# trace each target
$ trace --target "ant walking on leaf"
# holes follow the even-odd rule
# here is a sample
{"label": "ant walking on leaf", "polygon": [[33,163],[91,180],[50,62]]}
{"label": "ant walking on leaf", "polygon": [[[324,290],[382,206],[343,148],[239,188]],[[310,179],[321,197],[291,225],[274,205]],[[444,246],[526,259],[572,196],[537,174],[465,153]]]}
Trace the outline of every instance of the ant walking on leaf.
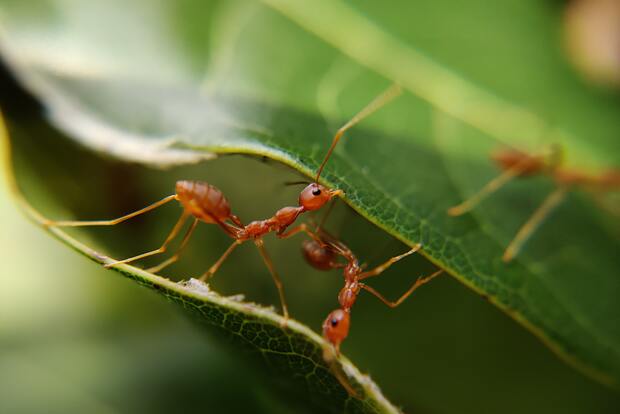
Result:
{"label": "ant walking on leaf", "polygon": [[318,183],[321,174],[334,149],[345,132],[399,95],[401,91],[399,86],[393,85],[372,101],[337,131],[312,183],[306,186],[299,195],[298,205],[281,208],[270,218],[252,222],[246,225],[231,211],[231,206],[221,190],[211,184],[201,181],[180,181],[176,183],[175,193],[142,209],[112,220],[80,221],[47,221],[45,225],[57,227],[112,226],[157,208],[174,200],[178,201],[184,209],[181,216],[159,248],[125,259],[106,263],[106,268],[121,264],[133,262],[148,257],[164,253],[179,233],[188,219],[193,218],[192,223],[184,235],[177,249],[169,259],[146,271],[157,272],[178,260],[199,221],[209,224],[216,224],[234,241],[216,262],[199,279],[205,281],[215,273],[226,259],[240,244],[251,240],[255,244],[277,287],[284,317],[288,318],[288,311],[281,281],[264,246],[263,236],[272,232],[279,238],[287,238],[304,231],[311,237],[315,237],[304,223],[289,229],[300,214],[310,211],[318,210],[334,197],[343,193],[341,190],[330,189]]}
{"label": "ant walking on leaf", "polygon": [[[489,182],[480,190],[462,203],[449,209],[448,214],[452,216],[459,216],[468,212],[478,205],[483,199],[497,190],[514,178],[522,178],[539,175],[546,175],[553,180],[557,188],[551,192],[525,223],[521,227],[506,249],[502,257],[505,262],[509,262],[516,257],[523,247],[525,243],[539,227],[552,210],[564,200],[568,192],[575,189],[584,190],[592,194],[600,205],[607,208],[603,196],[611,192],[620,190],[620,169],[610,169],[597,174],[590,174],[579,170],[562,167],[562,154],[560,146],[552,146],[549,150],[538,154],[531,154],[513,149],[503,149],[492,153],[491,157],[502,171],[500,175]],[[616,215],[619,211],[613,211]]]}

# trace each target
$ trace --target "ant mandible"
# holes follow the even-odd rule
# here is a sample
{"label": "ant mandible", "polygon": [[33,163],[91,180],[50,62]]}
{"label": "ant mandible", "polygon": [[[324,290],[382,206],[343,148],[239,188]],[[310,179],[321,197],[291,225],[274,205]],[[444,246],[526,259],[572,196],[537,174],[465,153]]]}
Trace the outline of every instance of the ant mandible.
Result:
{"label": "ant mandible", "polygon": [[513,178],[520,178],[538,175],[546,175],[553,179],[557,188],[551,192],[525,223],[520,228],[504,252],[502,259],[507,263],[516,257],[530,236],[534,233],[551,211],[563,201],[569,191],[577,188],[591,192],[602,206],[606,207],[601,195],[607,193],[620,190],[620,169],[610,169],[597,174],[588,174],[579,170],[562,167],[562,154],[561,149],[558,145],[550,147],[550,151],[544,151],[538,154],[530,154],[514,149],[502,149],[492,153],[491,158],[503,172],[485,185],[482,189],[460,204],[449,209],[448,214],[452,216],[458,216],[470,211],[487,196],[496,191]]}
{"label": "ant mandible", "polygon": [[199,221],[210,224],[215,224],[235,240],[216,262],[199,279],[205,281],[214,274],[237,246],[249,240],[253,241],[270,273],[278,290],[284,318],[288,318],[288,311],[281,281],[264,246],[262,237],[273,231],[278,238],[288,238],[300,232],[306,232],[310,237],[315,237],[305,224],[288,229],[302,213],[319,209],[334,197],[344,193],[340,190],[329,189],[319,183],[319,179],[324,168],[334,149],[345,132],[399,95],[402,91],[398,85],[392,85],[372,101],[337,131],[312,183],[305,187],[299,195],[298,206],[282,207],[272,217],[244,225],[238,217],[232,213],[229,202],[220,190],[213,185],[202,181],[180,181],[176,183],[175,194],[166,197],[146,207],[116,219],[89,221],[46,221],[46,226],[58,227],[112,226],[157,208],[173,200],[179,201],[183,208],[182,214],[160,247],[154,250],[122,260],[111,262],[103,266],[107,268],[117,265],[131,262],[166,252],[168,246],[181,230],[187,219],[193,216],[193,221],[175,252],[168,260],[146,270],[150,272],[158,272],[167,266],[177,261]]}

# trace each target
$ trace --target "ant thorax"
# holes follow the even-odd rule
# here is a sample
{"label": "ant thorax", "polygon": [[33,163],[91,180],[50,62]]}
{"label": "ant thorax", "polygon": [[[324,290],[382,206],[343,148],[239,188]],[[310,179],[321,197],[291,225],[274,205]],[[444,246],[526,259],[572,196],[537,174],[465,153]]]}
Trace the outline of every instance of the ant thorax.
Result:
{"label": "ant thorax", "polygon": [[305,209],[302,207],[284,207],[276,212],[274,216],[268,219],[255,221],[251,222],[240,231],[239,238],[244,239],[257,238],[273,231],[280,233],[290,226]]}
{"label": "ant thorax", "polygon": [[248,239],[260,237],[270,231],[270,226],[268,220],[259,220],[257,221],[253,221],[246,225],[239,233],[239,239]]}
{"label": "ant thorax", "polygon": [[349,260],[349,262],[346,266],[344,270],[344,274],[345,280],[349,281],[353,281],[356,280],[358,275],[360,274],[362,270],[357,260],[353,259],[354,260]]}
{"label": "ant thorax", "polygon": [[300,206],[301,207],[286,207],[282,208],[275,213],[274,217],[278,227],[274,229],[277,231],[281,231],[285,229],[291,225],[297,218],[300,214],[304,212],[304,208]]}
{"label": "ant thorax", "polygon": [[359,282],[356,280],[346,283],[344,288],[340,292],[338,296],[338,300],[343,310],[347,310],[351,308],[354,304],[356,300],[360,290]]}

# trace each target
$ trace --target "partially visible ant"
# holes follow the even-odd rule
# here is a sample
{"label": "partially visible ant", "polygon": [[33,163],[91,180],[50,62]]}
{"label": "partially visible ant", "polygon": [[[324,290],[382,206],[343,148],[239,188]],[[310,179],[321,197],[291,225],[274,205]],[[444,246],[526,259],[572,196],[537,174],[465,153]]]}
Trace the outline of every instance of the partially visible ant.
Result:
{"label": "partially visible ant", "polygon": [[205,281],[214,274],[235,248],[244,242],[252,240],[258,249],[277,287],[285,321],[289,316],[281,281],[264,246],[262,238],[268,233],[273,232],[280,238],[287,238],[304,231],[311,237],[315,237],[305,224],[288,229],[302,213],[319,209],[335,196],[343,194],[341,190],[329,189],[319,183],[319,179],[324,168],[334,149],[346,131],[399,95],[402,91],[398,85],[393,85],[378,96],[337,131],[312,183],[306,186],[299,195],[298,206],[281,208],[272,217],[244,225],[236,215],[232,214],[229,202],[218,188],[206,182],[200,181],[180,181],[176,183],[175,194],[139,210],[113,220],[81,221],[47,221],[45,225],[56,227],[112,226],[157,208],[173,200],[179,201],[183,208],[181,216],[161,246],[157,249],[136,256],[105,264],[106,269],[119,264],[128,263],[165,252],[168,246],[181,230],[188,217],[193,217],[193,221],[183,237],[179,247],[169,259],[147,270],[151,272],[158,272],[167,266],[177,261],[199,221],[210,224],[215,224],[235,240],[216,262],[199,279]]}
{"label": "partially visible ant", "polygon": [[485,185],[482,189],[460,204],[449,209],[448,214],[452,216],[458,216],[468,212],[487,196],[496,191],[512,179],[540,175],[546,175],[554,181],[557,188],[547,196],[543,202],[520,228],[506,249],[502,257],[505,263],[515,258],[527,240],[537,229],[554,208],[562,202],[570,190],[579,189],[591,192],[600,205],[607,208],[601,196],[607,193],[620,190],[620,169],[610,169],[597,174],[589,174],[579,170],[562,167],[562,152],[560,147],[556,145],[551,147],[549,151],[538,154],[531,154],[514,149],[504,149],[493,152],[491,158],[503,172]]}
{"label": "partially visible ant", "polygon": [[365,284],[363,280],[380,275],[392,265],[405,257],[417,252],[422,246],[418,244],[408,251],[404,253],[391,258],[382,264],[370,270],[364,271],[365,265],[361,265],[352,251],[343,243],[325,231],[317,228],[314,238],[303,241],[302,250],[305,259],[310,265],[319,270],[343,269],[344,285],[338,294],[339,308],[329,313],[322,326],[323,336],[332,346],[332,350],[325,349],[324,356],[325,361],[330,365],[335,376],[350,395],[356,396],[357,394],[343,373],[334,366],[334,358],[340,354],[340,345],[349,334],[351,309],[361,291],[364,290],[374,295],[386,305],[392,308],[399,306],[417,289],[442,273],[443,269],[438,270],[430,275],[418,278],[406,292],[394,301],[390,301],[372,287]]}

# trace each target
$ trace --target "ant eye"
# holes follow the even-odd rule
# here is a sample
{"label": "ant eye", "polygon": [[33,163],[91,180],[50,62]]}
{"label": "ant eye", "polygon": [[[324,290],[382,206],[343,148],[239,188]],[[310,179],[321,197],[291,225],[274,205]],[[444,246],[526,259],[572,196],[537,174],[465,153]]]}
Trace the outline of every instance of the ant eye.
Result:
{"label": "ant eye", "polygon": [[337,318],[333,317],[335,318],[332,318],[330,322],[331,322],[332,327],[336,327],[337,326],[339,322]]}
{"label": "ant eye", "polygon": [[321,192],[320,188],[317,188],[313,190],[312,193],[313,195],[318,196],[322,193]]}

